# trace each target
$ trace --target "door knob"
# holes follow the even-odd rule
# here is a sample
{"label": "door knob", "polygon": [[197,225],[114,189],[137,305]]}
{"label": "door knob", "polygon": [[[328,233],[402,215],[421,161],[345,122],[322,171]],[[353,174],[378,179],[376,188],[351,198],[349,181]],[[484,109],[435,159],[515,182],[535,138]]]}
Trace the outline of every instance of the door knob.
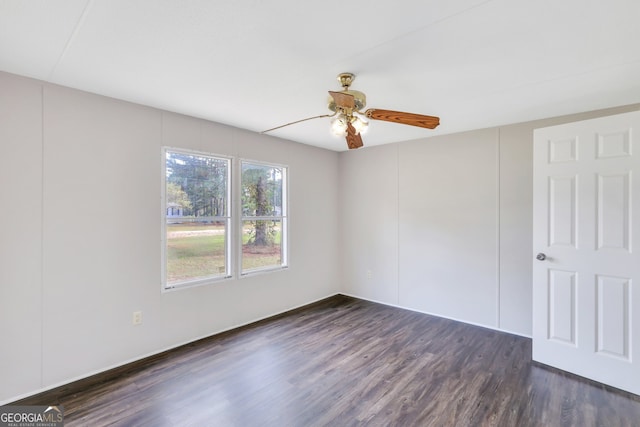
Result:
{"label": "door knob", "polygon": [[538,253],[536,257],[536,259],[540,261],[544,261],[546,259],[546,255],[543,253]]}

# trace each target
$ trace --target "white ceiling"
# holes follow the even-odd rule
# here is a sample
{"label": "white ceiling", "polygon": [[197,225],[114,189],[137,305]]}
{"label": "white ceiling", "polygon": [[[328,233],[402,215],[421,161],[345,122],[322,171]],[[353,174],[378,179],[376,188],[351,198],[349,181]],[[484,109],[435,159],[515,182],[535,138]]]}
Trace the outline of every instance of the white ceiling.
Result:
{"label": "white ceiling", "polygon": [[[358,75],[352,88],[367,93],[368,106],[438,116],[442,123],[435,131],[374,120],[364,138],[366,146],[395,142],[640,102],[640,0],[441,0],[347,1],[327,0],[311,2],[295,0],[0,0],[0,70],[256,131],[260,131],[306,117],[326,114],[327,90],[340,90],[335,76],[342,71]],[[334,150],[346,150],[346,142],[329,134],[329,118],[299,123],[271,133],[276,136]]]}

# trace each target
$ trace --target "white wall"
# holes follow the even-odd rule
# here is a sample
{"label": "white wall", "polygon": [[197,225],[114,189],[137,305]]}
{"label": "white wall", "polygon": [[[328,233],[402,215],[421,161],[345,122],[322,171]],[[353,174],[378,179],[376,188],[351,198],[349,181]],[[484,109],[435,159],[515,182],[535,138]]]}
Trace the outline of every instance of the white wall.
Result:
{"label": "white wall", "polygon": [[[0,404],[142,357],[338,293],[339,289],[337,215],[338,187],[338,153],[332,152],[192,118],[6,74],[0,72],[0,140],[3,161],[0,169],[2,210],[0,232]],[[162,294],[160,279],[162,145],[185,148],[288,165],[290,181],[290,269]],[[132,327],[131,318],[133,310],[143,311],[143,325]]]}
{"label": "white wall", "polygon": [[398,144],[391,144],[341,153],[340,160],[340,218],[341,276],[343,284],[343,290],[350,294],[362,296],[373,300],[397,304],[398,288]]}
{"label": "white wall", "polygon": [[41,386],[42,322],[43,299],[42,290],[42,126],[41,87],[25,79],[12,78],[0,73],[0,147],[2,152],[0,170],[0,375],[0,402],[5,398],[32,390],[36,390]]}
{"label": "white wall", "polygon": [[528,336],[532,333],[532,161],[533,129],[546,126],[639,109],[640,105],[612,109],[394,144],[340,153],[340,170],[341,266],[342,288],[346,294]]}
{"label": "white wall", "polygon": [[463,319],[477,324],[492,324],[495,320],[497,293],[494,285],[497,279],[497,216],[497,148],[495,142],[497,133],[494,129],[428,140],[425,144],[419,141],[399,145],[399,154],[399,305],[426,312]]}

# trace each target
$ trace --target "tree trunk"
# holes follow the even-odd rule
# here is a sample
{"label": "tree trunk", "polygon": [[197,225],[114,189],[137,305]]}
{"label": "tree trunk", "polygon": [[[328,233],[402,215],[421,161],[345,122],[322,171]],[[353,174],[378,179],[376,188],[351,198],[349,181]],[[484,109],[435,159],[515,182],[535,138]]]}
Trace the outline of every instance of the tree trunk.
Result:
{"label": "tree trunk", "polygon": [[[256,216],[265,216],[267,207],[265,180],[259,176],[256,185]],[[268,246],[267,226],[267,222],[263,220],[257,220],[255,226],[255,236],[254,245],[259,246]]]}

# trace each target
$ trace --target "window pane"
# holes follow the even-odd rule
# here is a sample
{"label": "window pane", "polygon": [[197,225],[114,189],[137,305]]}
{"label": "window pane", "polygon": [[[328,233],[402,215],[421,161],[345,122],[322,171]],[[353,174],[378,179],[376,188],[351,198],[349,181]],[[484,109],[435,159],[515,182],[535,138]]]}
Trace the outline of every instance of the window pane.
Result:
{"label": "window pane", "polygon": [[255,216],[259,217],[270,216],[278,217],[283,215],[283,168],[264,165],[242,162],[242,216]]}
{"label": "window pane", "polygon": [[278,267],[283,265],[282,250],[282,220],[244,220],[242,231],[242,270],[244,271],[269,267]]}
{"label": "window pane", "polygon": [[167,185],[166,189],[167,207],[178,205],[183,208],[183,215],[192,217],[211,216],[227,216],[227,192],[228,160],[198,155],[167,151],[166,158],[166,173]]}
{"label": "window pane", "polygon": [[167,287],[186,282],[227,275],[229,266],[228,257],[228,242],[227,238],[229,223],[228,190],[229,160],[199,154],[171,151],[166,151],[165,215],[166,219],[165,275]]}
{"label": "window pane", "polygon": [[286,265],[286,168],[269,165],[246,162],[241,162],[242,179],[241,184],[242,217],[242,255],[241,268],[243,273],[254,270],[283,267]]}
{"label": "window pane", "polygon": [[180,282],[202,279],[213,276],[224,275],[226,271],[226,232],[225,221],[207,222],[199,222],[167,223],[167,256],[166,260],[167,278],[167,284],[171,285]]}

